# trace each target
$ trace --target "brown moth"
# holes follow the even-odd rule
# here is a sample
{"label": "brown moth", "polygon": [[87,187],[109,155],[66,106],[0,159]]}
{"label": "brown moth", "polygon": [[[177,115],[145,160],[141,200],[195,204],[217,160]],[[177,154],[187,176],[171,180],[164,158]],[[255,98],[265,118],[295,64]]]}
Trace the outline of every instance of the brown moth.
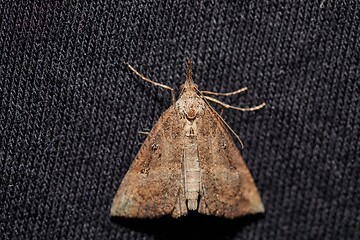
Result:
{"label": "brown moth", "polygon": [[[241,92],[247,89],[245,88],[229,93],[217,93],[206,91],[199,91],[197,85],[193,83],[191,69],[191,60],[187,60],[187,69],[186,80],[182,87],[179,99],[163,113],[150,132],[118,189],[111,208],[111,216],[119,216],[131,218],[151,218],[169,215],[176,218],[185,215],[190,211],[196,211],[202,214],[233,218],[245,215],[264,212],[264,207],[251,174],[232,139],[228,129],[234,133],[215,110],[209,105],[208,100],[218,103],[225,107],[245,111],[250,111],[262,108],[265,104],[252,108],[239,108],[228,105],[204,94],[209,94],[227,96]],[[154,82],[138,73],[135,69],[128,65],[141,78],[158,86],[174,91],[171,87]]]}

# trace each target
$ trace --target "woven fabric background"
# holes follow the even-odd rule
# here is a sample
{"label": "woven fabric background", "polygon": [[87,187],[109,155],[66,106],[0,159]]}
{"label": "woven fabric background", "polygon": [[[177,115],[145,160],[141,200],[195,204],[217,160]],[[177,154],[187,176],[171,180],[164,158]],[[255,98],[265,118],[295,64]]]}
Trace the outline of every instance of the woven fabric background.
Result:
{"label": "woven fabric background", "polygon": [[[360,239],[360,2],[327,0],[307,1],[128,1],[107,0],[87,1],[11,1],[1,0],[0,8],[0,239],[318,239]],[[179,219],[136,220],[110,219],[109,214],[112,198],[144,139],[138,132],[149,130],[164,110],[171,105],[171,93],[140,80],[124,63],[129,62],[140,72],[151,79],[178,89],[185,79],[185,60],[188,56],[194,60],[194,80],[202,90],[226,92],[245,87],[249,89],[246,93],[219,99],[234,106],[251,107],[266,101],[267,107],[255,112],[224,111],[223,117],[244,142],[245,148],[241,152],[254,177],[266,208],[266,214],[230,220],[193,214]]]}

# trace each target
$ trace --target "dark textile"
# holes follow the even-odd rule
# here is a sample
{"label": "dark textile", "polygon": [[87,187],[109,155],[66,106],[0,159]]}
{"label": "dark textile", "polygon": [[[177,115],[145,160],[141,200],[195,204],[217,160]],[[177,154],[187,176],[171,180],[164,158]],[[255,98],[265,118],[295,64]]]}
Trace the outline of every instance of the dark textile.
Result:
{"label": "dark textile", "polygon": [[[268,239],[360,239],[360,5],[358,0],[342,1],[232,1],[121,1],[114,0],[80,1],[4,1],[0,3],[0,233],[0,239]],[[248,86],[248,91],[232,97],[218,97],[223,101],[234,106],[251,107],[266,101],[267,107],[255,112],[223,111],[223,117],[244,142],[243,156],[256,181],[266,209],[266,214],[230,220],[194,215],[179,219],[137,220],[110,219],[109,212],[112,200],[117,188],[144,139],[138,131],[149,131],[160,115],[171,103],[171,93],[143,81],[127,68],[124,62],[129,62],[140,72],[153,80],[179,89],[185,78],[185,59],[192,56],[194,63],[194,80],[202,90],[227,92]]]}

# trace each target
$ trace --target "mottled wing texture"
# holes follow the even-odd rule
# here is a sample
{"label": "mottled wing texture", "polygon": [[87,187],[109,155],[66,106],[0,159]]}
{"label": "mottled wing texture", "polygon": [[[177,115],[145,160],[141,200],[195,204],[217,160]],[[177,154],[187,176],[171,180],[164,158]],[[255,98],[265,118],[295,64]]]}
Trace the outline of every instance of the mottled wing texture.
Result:
{"label": "mottled wing texture", "polygon": [[148,218],[159,217],[163,215],[171,215],[174,217],[178,217],[187,213],[184,196],[182,177],[181,155],[182,151],[181,136],[182,127],[173,105],[170,108],[163,113],[147,137],[124,178],[114,198],[111,210],[111,215],[133,218]]}
{"label": "mottled wing texture", "polygon": [[239,152],[229,132],[211,107],[207,107],[203,116],[203,120],[201,126],[199,126],[198,147],[201,171],[201,186],[199,212],[204,214],[233,218],[255,213],[264,212],[264,208],[262,202],[251,174]]}

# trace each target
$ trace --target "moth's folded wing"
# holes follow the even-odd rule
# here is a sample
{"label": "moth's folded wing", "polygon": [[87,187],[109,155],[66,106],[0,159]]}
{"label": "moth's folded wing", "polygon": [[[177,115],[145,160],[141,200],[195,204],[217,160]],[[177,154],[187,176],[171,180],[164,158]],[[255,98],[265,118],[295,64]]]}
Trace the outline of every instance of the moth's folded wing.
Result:
{"label": "moth's folded wing", "polygon": [[181,174],[181,157],[182,150],[180,132],[181,134],[181,128],[180,124],[177,120],[177,115],[173,106],[166,111],[161,116],[147,137],[131,166],[124,178],[114,198],[111,210],[111,216],[118,216],[140,218],[149,218],[172,214],[175,218],[187,213],[182,187]]}
{"label": "moth's folded wing", "polygon": [[199,155],[201,170],[201,186],[199,212],[210,215],[222,216],[228,218],[232,218],[255,213],[264,212],[264,207],[257,189],[251,174],[240,154],[240,153],[232,139],[229,132],[219,118],[210,108],[205,109],[203,124],[199,127],[198,146]]}

